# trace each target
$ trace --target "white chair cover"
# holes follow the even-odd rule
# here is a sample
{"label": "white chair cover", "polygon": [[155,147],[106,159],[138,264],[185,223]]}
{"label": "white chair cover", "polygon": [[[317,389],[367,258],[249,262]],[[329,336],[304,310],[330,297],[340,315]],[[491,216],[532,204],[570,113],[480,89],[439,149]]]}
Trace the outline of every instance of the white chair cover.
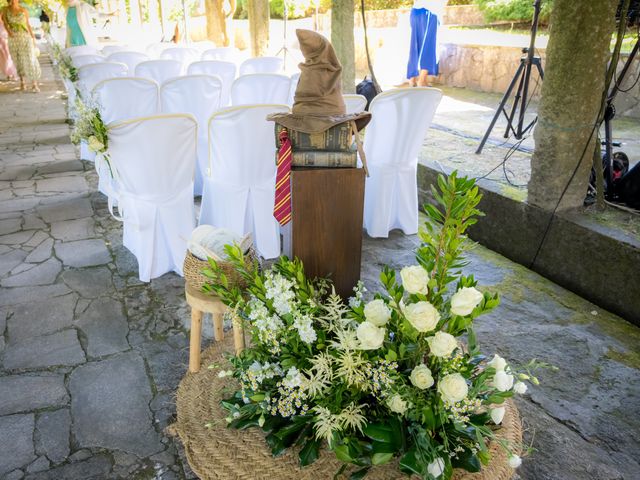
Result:
{"label": "white chair cover", "polygon": [[237,48],[233,47],[221,47],[217,48],[212,48],[204,51],[201,56],[201,60],[205,61],[210,60],[216,60],[233,62],[237,62],[240,56],[240,52]]}
{"label": "white chair cover", "polygon": [[367,100],[363,95],[357,94],[343,94],[343,98],[345,103],[346,109],[346,114],[356,113],[360,113],[364,111],[366,106]]}
{"label": "white chair cover", "polygon": [[105,58],[100,55],[88,54],[86,55],[78,55],[71,57],[72,64],[77,68],[79,68],[83,66],[92,64],[105,62]]}
{"label": "white chair cover", "polygon": [[241,107],[233,107],[219,111],[212,116],[209,122],[209,147],[210,175],[205,180],[199,224],[208,224],[229,229],[242,236],[251,231],[258,251],[264,258],[274,258],[280,255],[279,225],[273,216],[276,171],[275,158],[276,148],[273,123],[266,120],[268,114],[276,112],[286,112],[290,109],[285,105],[246,105]]}
{"label": "white chair cover", "polygon": [[240,76],[249,74],[262,73],[283,73],[284,64],[283,59],[279,57],[272,57],[266,56],[264,57],[259,57],[247,59],[240,65],[239,72]]}
{"label": "white chair cover", "polygon": [[236,77],[237,68],[235,64],[231,62],[210,60],[212,61],[200,61],[191,63],[186,71],[190,75],[195,75],[200,74],[218,76],[222,82],[222,88],[220,102],[220,107],[227,107],[230,103],[230,94],[232,84]]}
{"label": "white chair cover", "polygon": [[113,62],[103,62],[94,64],[86,65],[78,69],[78,82],[80,91],[83,96],[83,98],[88,99],[91,92],[96,85],[103,80],[119,77],[126,77],[128,70],[125,64]]}
{"label": "white chair cover", "polygon": [[79,55],[95,55],[100,53],[97,47],[89,45],[83,45],[81,46],[75,46],[69,47],[65,49],[65,53],[71,57]]}
{"label": "white chair cover", "polygon": [[101,51],[104,56],[108,57],[114,53],[128,50],[130,49],[126,46],[122,45],[108,45],[103,47]]}
{"label": "white chair cover", "polygon": [[133,76],[135,72],[135,68],[142,62],[150,60],[149,56],[143,53],[132,51],[120,51],[112,53],[108,57],[108,61],[113,62],[117,62],[126,64],[128,68],[129,75]]}
{"label": "white chair cover", "polygon": [[292,75],[291,74],[290,81],[290,85],[289,98],[287,103],[292,106],[294,102],[295,90],[296,92],[298,82],[300,77],[300,73],[299,72]]}
{"label": "white chair cover", "polygon": [[173,114],[134,119],[112,125],[108,128],[110,161],[117,173],[119,187],[118,194],[119,209],[124,223],[123,234],[123,244],[136,256],[139,266],[139,279],[146,282],[171,270],[181,275],[188,240],[195,225],[195,211],[193,201],[193,179],[196,157],[196,120],[189,115]]}
{"label": "white chair cover", "polygon": [[152,60],[139,63],[136,67],[135,72],[135,76],[151,79],[155,81],[160,85],[167,80],[180,76],[182,68],[181,63],[175,60],[163,59],[158,60]]}
{"label": "white chair cover", "polygon": [[169,48],[175,47],[175,43],[161,42],[151,44],[146,47],[145,52],[151,59],[158,59],[164,49]]}
{"label": "white chair cover", "polygon": [[400,227],[406,235],[418,233],[418,225],[417,158],[442,95],[440,90],[431,88],[418,87],[389,90],[376,96],[370,105],[372,120],[366,130],[364,146],[370,176],[366,180],[364,218],[364,226],[368,234],[373,237],[387,237],[390,230]]}
{"label": "white chair cover", "polygon": [[289,99],[290,85],[290,77],[280,74],[251,74],[238,77],[233,83],[231,89],[231,104],[236,105],[259,104],[287,104]]}
{"label": "white chair cover", "polygon": [[[152,80],[141,78],[124,77],[104,80],[96,85],[93,91],[93,97],[99,106],[103,123],[108,124],[143,116],[152,116],[159,113],[159,86]],[[98,185],[98,190],[107,196],[112,203],[116,202],[117,183],[111,174],[107,165],[99,154],[95,159],[95,168],[99,178]]]}
{"label": "white chair cover", "polygon": [[186,72],[187,67],[193,62],[200,60],[200,53],[198,50],[186,47],[171,47],[163,50],[160,55],[160,59],[164,59],[175,60],[180,62],[182,66],[183,72]]}
{"label": "white chair cover", "polygon": [[187,113],[193,115],[198,123],[197,165],[194,186],[194,195],[202,195],[203,178],[206,174],[208,167],[208,120],[219,107],[222,87],[222,82],[219,77],[204,75],[190,75],[169,80],[162,85],[160,91],[161,109],[162,113]]}
{"label": "white chair cover", "polygon": [[206,51],[212,49],[216,48],[216,44],[214,42],[207,40],[202,40],[204,41],[192,42],[191,47],[197,50],[201,54]]}

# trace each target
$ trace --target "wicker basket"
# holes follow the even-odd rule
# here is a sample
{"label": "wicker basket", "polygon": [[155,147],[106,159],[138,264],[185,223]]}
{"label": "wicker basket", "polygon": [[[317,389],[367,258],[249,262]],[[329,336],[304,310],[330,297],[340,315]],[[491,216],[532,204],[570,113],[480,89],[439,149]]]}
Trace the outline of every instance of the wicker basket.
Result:
{"label": "wicker basket", "polygon": [[[212,268],[208,262],[195,257],[191,252],[187,251],[184,262],[183,270],[185,281],[190,287],[201,291],[206,283],[210,283],[212,279],[202,274],[203,270]],[[246,282],[242,276],[238,273],[232,263],[222,260],[218,260],[217,264],[226,276],[230,285],[237,285],[241,287],[246,286]],[[258,258],[255,251],[252,246],[245,254],[250,265]]]}
{"label": "wicker basket", "polygon": [[[207,369],[208,365],[215,363],[221,369],[231,367],[225,353],[233,351],[233,340],[230,335],[221,342],[216,342],[202,354],[202,369],[197,373],[187,373],[181,382],[177,392],[177,422],[168,427],[168,434],[179,435],[184,445],[187,458],[192,469],[201,480],[318,480],[331,479],[342,465],[333,453],[323,449],[318,460],[308,467],[301,468],[298,464],[297,450],[289,449],[278,457],[273,457],[266,443],[264,433],[255,427],[244,430],[228,428],[224,419],[227,413],[220,404],[221,400],[230,396],[237,386],[229,377],[219,378],[217,369]],[[452,480],[510,480],[515,472],[509,467],[506,454],[496,441],[488,446],[493,459],[478,474],[455,469]],[[501,429],[496,432],[498,438],[518,445],[522,439],[521,422],[513,401],[509,400],[505,404],[506,410]],[[397,461],[371,469],[365,480],[409,480],[408,476],[399,472]]]}

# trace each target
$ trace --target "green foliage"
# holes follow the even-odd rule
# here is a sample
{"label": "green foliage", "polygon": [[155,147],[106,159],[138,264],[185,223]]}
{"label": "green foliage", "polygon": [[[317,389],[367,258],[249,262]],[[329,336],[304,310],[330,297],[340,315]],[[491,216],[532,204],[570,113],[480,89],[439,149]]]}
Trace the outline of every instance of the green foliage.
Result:
{"label": "green foliage", "polygon": [[[534,11],[532,0],[475,0],[484,14],[488,22],[502,21],[523,22],[529,22],[532,20]],[[540,23],[547,23],[549,19],[550,14],[553,4],[553,0],[543,0],[540,15]]]}

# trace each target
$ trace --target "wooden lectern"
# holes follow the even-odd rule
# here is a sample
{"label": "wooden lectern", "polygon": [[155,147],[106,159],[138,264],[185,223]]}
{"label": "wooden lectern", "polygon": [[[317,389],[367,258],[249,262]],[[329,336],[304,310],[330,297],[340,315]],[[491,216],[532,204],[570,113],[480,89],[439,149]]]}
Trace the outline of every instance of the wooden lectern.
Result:
{"label": "wooden lectern", "polygon": [[303,261],[306,275],[310,278],[318,277],[329,278],[333,281],[337,293],[345,299],[352,296],[354,288],[360,278],[365,176],[364,170],[359,168],[301,168],[293,167],[291,174],[292,204],[291,239],[291,255]]}

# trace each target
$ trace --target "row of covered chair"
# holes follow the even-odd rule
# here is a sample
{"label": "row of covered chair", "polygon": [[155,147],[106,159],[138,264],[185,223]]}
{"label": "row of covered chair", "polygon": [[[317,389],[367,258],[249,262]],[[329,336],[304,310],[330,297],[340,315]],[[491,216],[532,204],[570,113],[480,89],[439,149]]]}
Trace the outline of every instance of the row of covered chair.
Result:
{"label": "row of covered chair", "polygon": [[[198,119],[188,114],[174,113],[117,121],[109,125],[109,157],[117,176],[117,199],[124,223],[124,243],[138,258],[141,279],[146,281],[171,270],[181,273],[187,238],[195,224],[192,188],[198,153]],[[279,226],[272,215],[275,181],[275,139],[272,123],[265,120],[268,113],[288,111],[288,105],[244,105],[215,111],[206,123],[208,164],[204,178],[200,222],[230,229],[241,235],[252,233],[259,253],[267,259],[280,254]],[[370,236],[386,237],[391,229],[400,228],[407,234],[415,234],[418,227],[417,156],[442,94],[439,90],[426,88],[392,90],[378,95],[371,104],[372,120],[367,128],[364,145],[370,176],[366,181],[364,226]]]}

